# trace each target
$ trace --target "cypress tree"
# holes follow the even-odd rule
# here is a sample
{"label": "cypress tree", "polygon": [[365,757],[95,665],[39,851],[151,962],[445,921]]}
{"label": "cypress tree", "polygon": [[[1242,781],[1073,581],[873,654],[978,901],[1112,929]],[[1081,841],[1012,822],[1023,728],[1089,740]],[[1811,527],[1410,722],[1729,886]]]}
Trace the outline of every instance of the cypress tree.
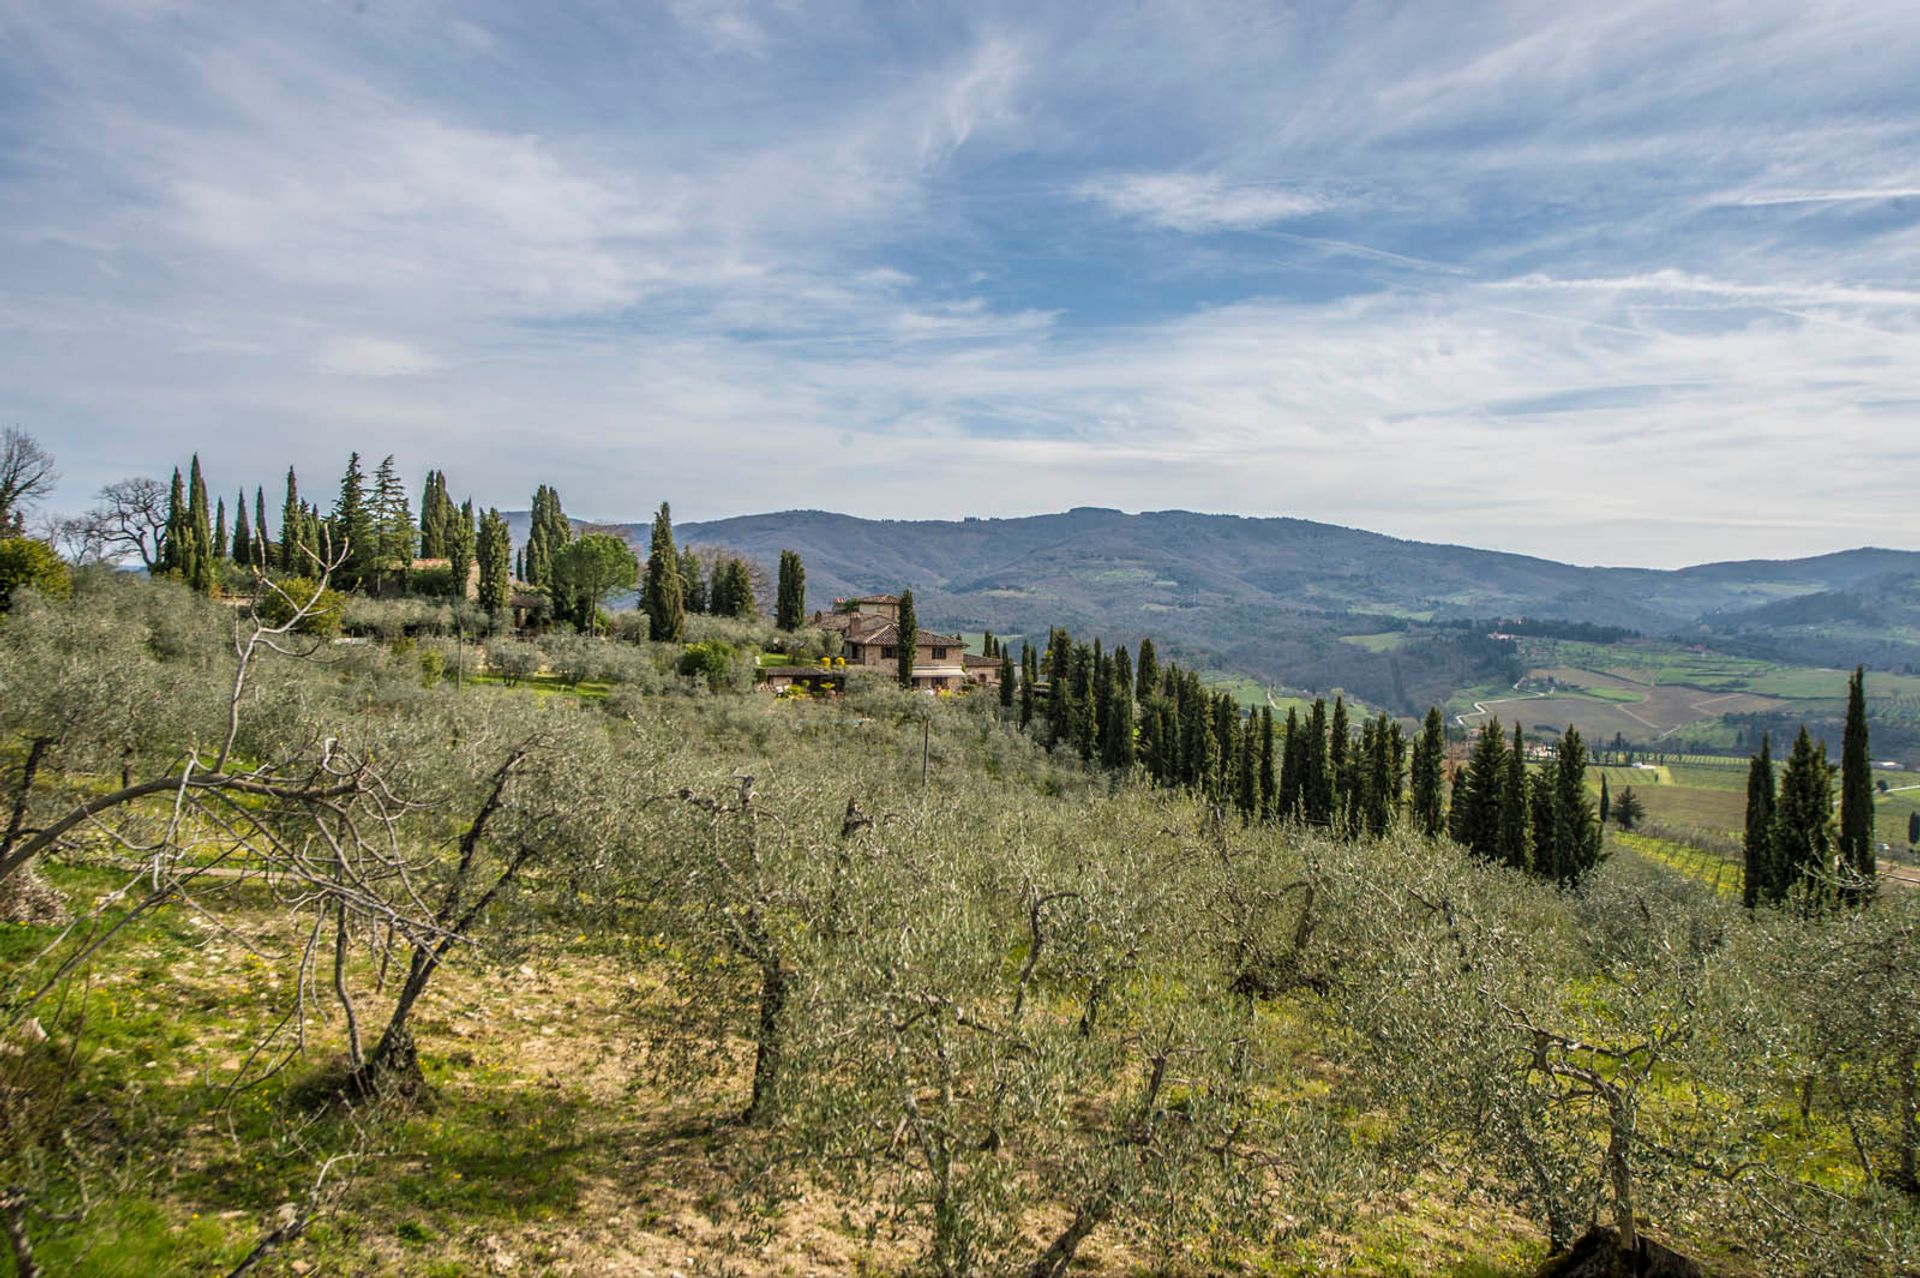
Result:
{"label": "cypress tree", "polygon": [[469,497],[452,515],[446,531],[446,556],[448,560],[453,596],[456,600],[467,598],[468,580],[477,549],[477,538],[473,505]]}
{"label": "cypress tree", "polygon": [[779,560],[776,613],[776,627],[789,632],[799,629],[805,623],[805,570],[800,556],[795,551],[782,549]]}
{"label": "cypress tree", "polygon": [[1538,829],[1529,808],[1528,776],[1522,726],[1516,720],[1510,749],[1505,754],[1505,767],[1499,787],[1496,856],[1509,867],[1524,870],[1534,867],[1536,855],[1543,860],[1553,837],[1551,830]]}
{"label": "cypress tree", "polygon": [[279,568],[288,573],[303,575],[306,557],[302,547],[305,518],[304,504],[299,496],[295,471],[289,466],[282,516]]}
{"label": "cypress tree", "polygon": [[1750,909],[1763,902],[1776,902],[1781,896],[1778,871],[1773,852],[1773,830],[1776,802],[1775,778],[1770,753],[1770,737],[1764,733],[1760,752],[1751,758],[1747,788],[1745,823],[1743,904]]}
{"label": "cypress tree", "polygon": [[1000,654],[999,683],[998,695],[1000,705],[1007,709],[1013,708],[1016,690],[1015,672],[1010,653],[1003,646]]}
{"label": "cypress tree", "polygon": [[1556,764],[1552,806],[1554,849],[1552,859],[1554,876],[1563,886],[1575,883],[1599,863],[1602,839],[1585,787],[1585,749],[1579,733],[1570,725],[1562,736]]}
{"label": "cypress tree", "polygon": [[1623,830],[1633,830],[1644,815],[1644,806],[1635,793],[1632,786],[1627,786],[1613,805],[1613,817]]}
{"label": "cypress tree", "polygon": [[255,561],[252,546],[252,533],[243,489],[237,498],[231,552],[231,556],[235,563],[250,567]]}
{"label": "cypress tree", "polygon": [[1409,740],[1398,720],[1392,720],[1386,725],[1390,762],[1389,767],[1391,783],[1390,808],[1396,820],[1405,799],[1405,778],[1407,774]]}
{"label": "cypress tree", "polygon": [[361,587],[373,578],[379,561],[380,545],[373,515],[367,505],[364,476],[357,451],[352,453],[342,479],[333,515],[334,532],[332,554],[345,556],[341,572],[343,584],[355,588]]}
{"label": "cypress tree", "polygon": [[207,489],[197,454],[192,457],[189,489],[190,535],[189,557],[183,574],[190,585],[201,593],[211,593],[215,583],[215,567]]}
{"label": "cypress tree", "polygon": [[707,610],[714,615],[737,618],[750,619],[758,616],[757,603],[753,591],[750,569],[745,561],[737,557],[723,557],[715,563]]}
{"label": "cypress tree", "polygon": [[1073,688],[1071,730],[1073,744],[1083,760],[1094,758],[1097,740],[1095,659],[1094,650],[1083,644],[1074,644],[1071,664]]}
{"label": "cypress tree", "polygon": [[1206,734],[1207,764],[1205,792],[1217,802],[1224,803],[1236,795],[1239,734],[1240,723],[1237,707],[1226,694],[1205,694],[1204,703],[1208,709],[1207,720],[1211,728]]}
{"label": "cypress tree", "polygon": [[1841,760],[1839,836],[1838,847],[1840,872],[1848,881],[1843,892],[1849,900],[1857,901],[1872,893],[1876,885],[1877,860],[1874,838],[1873,789],[1864,685],[1864,666],[1858,666],[1850,679]]}
{"label": "cypress tree", "polygon": [[1092,645],[1090,661],[1091,697],[1092,708],[1091,731],[1095,749],[1103,750],[1106,737],[1108,713],[1112,688],[1109,665],[1101,640],[1097,636]]}
{"label": "cypress tree", "polygon": [[663,501],[652,523],[649,552],[642,592],[642,605],[649,617],[652,639],[657,642],[677,643],[681,641],[684,627],[684,605],[679,556],[673,537],[669,505]]}
{"label": "cypress tree", "polygon": [[1781,778],[1776,803],[1770,850],[1772,873],[1763,885],[1775,901],[1784,899],[1789,892],[1803,885],[1809,890],[1811,905],[1824,899],[1832,869],[1832,779],[1824,745],[1816,747],[1803,724]]}
{"label": "cypress tree", "polygon": [[1033,719],[1035,710],[1035,684],[1037,679],[1038,667],[1035,650],[1029,645],[1023,645],[1022,658],[1022,673],[1020,681],[1020,697],[1019,724],[1024,729],[1029,728]]}
{"label": "cypress tree", "polygon": [[563,512],[557,490],[546,484],[538,485],[533,498],[528,538],[523,557],[523,579],[529,584],[553,589],[554,584],[554,558],[572,539],[571,523]]}
{"label": "cypress tree", "polygon": [[475,552],[479,567],[477,603],[496,616],[506,608],[511,595],[510,569],[513,551],[509,529],[505,520],[496,508],[490,508],[480,521]]}
{"label": "cypress tree", "polygon": [[1412,815],[1415,828],[1428,837],[1436,837],[1444,831],[1444,768],[1445,746],[1444,721],[1438,707],[1430,707],[1423,728],[1413,752],[1411,785],[1412,797]]}
{"label": "cypress tree", "polygon": [[1046,744],[1050,750],[1056,748],[1062,739],[1071,739],[1071,726],[1073,691],[1071,674],[1072,644],[1067,631],[1050,629],[1047,657],[1048,689],[1048,726]]}
{"label": "cypress tree", "polygon": [[457,513],[450,500],[443,470],[429,470],[423,489],[419,525],[419,541],[420,557],[426,559],[450,559],[450,541],[453,536]]}
{"label": "cypress tree", "polygon": [[1263,820],[1271,821],[1275,817],[1278,794],[1277,759],[1273,715],[1270,704],[1260,708],[1259,756],[1258,771],[1259,813]]}
{"label": "cypress tree", "polygon": [[1348,756],[1352,746],[1349,714],[1343,696],[1336,696],[1328,731],[1326,775],[1329,786],[1329,815],[1337,820],[1345,810],[1345,788],[1351,781],[1348,768]]}
{"label": "cypress tree", "polygon": [[398,476],[394,456],[388,455],[379,464],[376,470],[370,513],[374,524],[378,553],[375,582],[383,587],[390,581],[403,583],[411,569],[417,543],[415,524],[405,489]]}
{"label": "cypress tree", "polygon": [[322,520],[316,503],[305,503],[303,509],[301,544],[312,551],[312,557],[330,565],[334,554],[336,538],[331,535],[328,521]]}
{"label": "cypress tree", "polygon": [[274,547],[265,514],[263,485],[256,485],[255,515],[252,533],[253,563],[264,572],[274,561]]}
{"label": "cypress tree", "polygon": [[1909,812],[1907,835],[1909,845],[1920,845],[1920,811]]}
{"label": "cypress tree", "polygon": [[913,676],[918,638],[918,629],[911,589],[901,591],[896,624],[897,637],[896,642],[897,678],[902,687],[909,689],[913,688]]}
{"label": "cypress tree", "polygon": [[1598,813],[1598,822],[1604,828],[1610,816],[1610,797],[1607,776],[1603,770],[1601,777],[1601,783]]}
{"label": "cypress tree", "polygon": [[1121,662],[1118,651],[1106,664],[1106,699],[1108,708],[1101,744],[1102,764],[1111,771],[1126,771],[1133,765],[1135,754],[1134,727],[1134,705],[1129,686],[1123,678]]}
{"label": "cypress tree", "polygon": [[731,574],[731,558],[724,554],[719,554],[713,560],[707,587],[706,612],[716,616],[731,616],[736,605],[735,596],[736,583]]}
{"label": "cypress tree", "polygon": [[1298,716],[1297,707],[1289,706],[1281,748],[1281,766],[1278,781],[1277,814],[1281,820],[1298,821],[1304,817],[1304,792],[1303,783],[1306,764],[1305,739]]}
{"label": "cypress tree", "polygon": [[1155,646],[1150,638],[1143,638],[1139,645],[1135,684],[1138,699],[1143,702],[1159,690],[1160,673]]}
{"label": "cypress tree", "polygon": [[1232,707],[1233,747],[1233,796],[1236,809],[1243,822],[1251,822],[1258,814],[1259,797],[1257,719],[1251,715],[1241,716],[1236,705]]}
{"label": "cypress tree", "polygon": [[1336,793],[1337,827],[1342,834],[1354,835],[1363,831],[1365,823],[1364,809],[1366,800],[1365,779],[1369,741],[1367,730],[1367,721],[1362,718],[1360,735],[1351,739],[1346,757],[1343,761]]}
{"label": "cypress tree", "polygon": [[1498,720],[1489,716],[1480,733],[1454,791],[1449,818],[1449,833],[1453,841],[1490,860],[1498,856],[1502,792],[1507,774],[1505,742]]}
{"label": "cypress tree", "polygon": [[184,576],[190,550],[191,537],[187,501],[183,479],[180,470],[175,467],[169,493],[165,526],[162,534],[160,551],[156,561],[156,573],[166,575]]}
{"label": "cypress tree", "polygon": [[1323,698],[1316,698],[1306,721],[1304,734],[1302,787],[1305,819],[1308,824],[1325,827],[1331,825],[1334,817],[1334,779],[1330,765],[1326,706]]}
{"label": "cypress tree", "polygon": [[680,582],[683,610],[686,614],[703,615],[712,611],[713,601],[706,569],[695,549],[691,545],[680,548],[677,558],[677,570]]}
{"label": "cypress tree", "polygon": [[1209,701],[1195,676],[1189,672],[1181,671],[1182,700],[1181,749],[1180,773],[1185,784],[1203,792],[1207,792],[1217,771],[1217,753]]}
{"label": "cypress tree", "polygon": [[224,498],[217,498],[213,521],[213,534],[212,551],[215,562],[229,558],[229,546]]}

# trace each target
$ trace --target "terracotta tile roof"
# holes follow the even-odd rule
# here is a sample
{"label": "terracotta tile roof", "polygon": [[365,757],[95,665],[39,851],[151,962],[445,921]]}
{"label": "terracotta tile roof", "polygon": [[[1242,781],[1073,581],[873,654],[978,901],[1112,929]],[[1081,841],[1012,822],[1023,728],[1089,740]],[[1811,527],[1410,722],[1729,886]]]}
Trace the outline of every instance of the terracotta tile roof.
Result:
{"label": "terracotta tile roof", "polygon": [[[869,645],[898,644],[899,634],[897,623],[884,618],[858,617],[855,623],[843,630],[848,642]],[[946,635],[923,630],[917,634],[916,647],[930,646],[956,648],[963,648],[963,641],[958,635]]]}

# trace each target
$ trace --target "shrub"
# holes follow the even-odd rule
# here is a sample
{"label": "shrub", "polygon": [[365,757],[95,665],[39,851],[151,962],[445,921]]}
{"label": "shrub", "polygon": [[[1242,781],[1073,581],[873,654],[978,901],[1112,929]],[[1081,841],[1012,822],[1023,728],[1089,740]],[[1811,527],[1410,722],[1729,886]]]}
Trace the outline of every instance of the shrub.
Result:
{"label": "shrub", "polygon": [[49,598],[64,599],[72,595],[72,578],[67,566],[48,543],[26,538],[7,538],[0,541],[0,611],[8,610],[15,589],[31,589]]}
{"label": "shrub", "polygon": [[433,635],[450,633],[453,627],[453,610],[447,602],[414,597],[383,599],[354,595],[345,600],[340,626],[348,634],[370,636],[388,644],[408,635]]}
{"label": "shrub", "polygon": [[286,625],[302,607],[308,610],[293,629],[298,633],[319,637],[332,636],[340,631],[344,608],[342,596],[308,577],[290,577],[269,583],[255,602],[255,611],[262,620],[273,626]]}
{"label": "shrub", "polygon": [[704,680],[710,691],[743,691],[750,684],[751,674],[741,652],[730,645],[715,639],[688,644],[679,662],[680,673],[691,678]]}
{"label": "shrub", "polygon": [[507,685],[511,686],[538,673],[545,663],[545,655],[541,648],[527,642],[511,639],[501,639],[488,644],[485,649],[487,667],[500,676]]}
{"label": "shrub", "polygon": [[433,565],[411,571],[408,578],[408,587],[414,594],[426,596],[452,598],[457,594],[451,567],[446,565]]}
{"label": "shrub", "polygon": [[543,646],[548,666],[554,674],[570,687],[577,687],[581,682],[595,678],[599,666],[597,649],[601,646],[594,641],[578,635],[565,634],[548,637]]}
{"label": "shrub", "polygon": [[610,638],[629,643],[644,643],[650,638],[650,620],[645,612],[636,610],[613,613],[608,619],[606,631]]}

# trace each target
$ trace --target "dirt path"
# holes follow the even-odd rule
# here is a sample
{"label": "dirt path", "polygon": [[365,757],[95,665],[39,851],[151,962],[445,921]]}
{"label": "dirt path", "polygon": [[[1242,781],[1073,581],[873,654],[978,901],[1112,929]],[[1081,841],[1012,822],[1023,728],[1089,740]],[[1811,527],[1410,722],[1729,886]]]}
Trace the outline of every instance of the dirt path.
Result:
{"label": "dirt path", "polygon": [[[1546,698],[1550,694],[1542,692],[1527,694],[1510,698],[1502,698],[1486,702],[1473,702],[1474,710],[1470,713],[1455,715],[1456,724],[1464,728],[1468,726],[1468,718],[1485,718],[1489,713],[1489,707],[1522,701]],[[1513,690],[1518,691],[1517,682]]]}

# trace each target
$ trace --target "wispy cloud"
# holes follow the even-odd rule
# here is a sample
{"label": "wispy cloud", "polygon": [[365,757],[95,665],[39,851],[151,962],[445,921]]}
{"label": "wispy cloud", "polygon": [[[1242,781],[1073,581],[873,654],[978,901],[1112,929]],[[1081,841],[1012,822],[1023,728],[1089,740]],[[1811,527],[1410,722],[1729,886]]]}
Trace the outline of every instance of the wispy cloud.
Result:
{"label": "wispy cloud", "polygon": [[1099,177],[1083,182],[1077,190],[1082,198],[1097,201],[1117,213],[1181,231],[1198,232],[1253,229],[1297,218],[1323,210],[1329,202],[1318,194],[1269,183],[1233,183],[1215,175],[1183,173],[1135,173]]}
{"label": "wispy cloud", "polygon": [[1759,207],[1782,205],[1869,202],[1920,198],[1920,186],[1902,186],[1902,187],[1813,191],[1764,191],[1747,193],[1728,198],[1722,202],[1736,206]]}
{"label": "wispy cloud", "polygon": [[0,23],[0,417],[36,431],[61,455],[75,505],[93,486],[200,450],[257,483],[287,463],[323,474],[356,442],[511,506],[536,478],[557,483],[583,515],[629,516],[668,496],[687,517],[808,504],[890,515],[1016,513],[1078,503],[1288,513],[1591,560],[1662,562],[1909,540],[1915,473],[1888,444],[1914,433],[1920,379],[1920,89],[1911,76],[1920,15],[1896,0],[1814,8],[1762,0],[1731,14],[1660,0],[1528,14],[1497,6],[1371,3],[1315,14],[1252,0],[1124,7],[1099,21],[1007,0],[952,6],[678,0],[664,7],[555,3],[534,23],[510,0],[235,11],[207,0],[20,0]]}

